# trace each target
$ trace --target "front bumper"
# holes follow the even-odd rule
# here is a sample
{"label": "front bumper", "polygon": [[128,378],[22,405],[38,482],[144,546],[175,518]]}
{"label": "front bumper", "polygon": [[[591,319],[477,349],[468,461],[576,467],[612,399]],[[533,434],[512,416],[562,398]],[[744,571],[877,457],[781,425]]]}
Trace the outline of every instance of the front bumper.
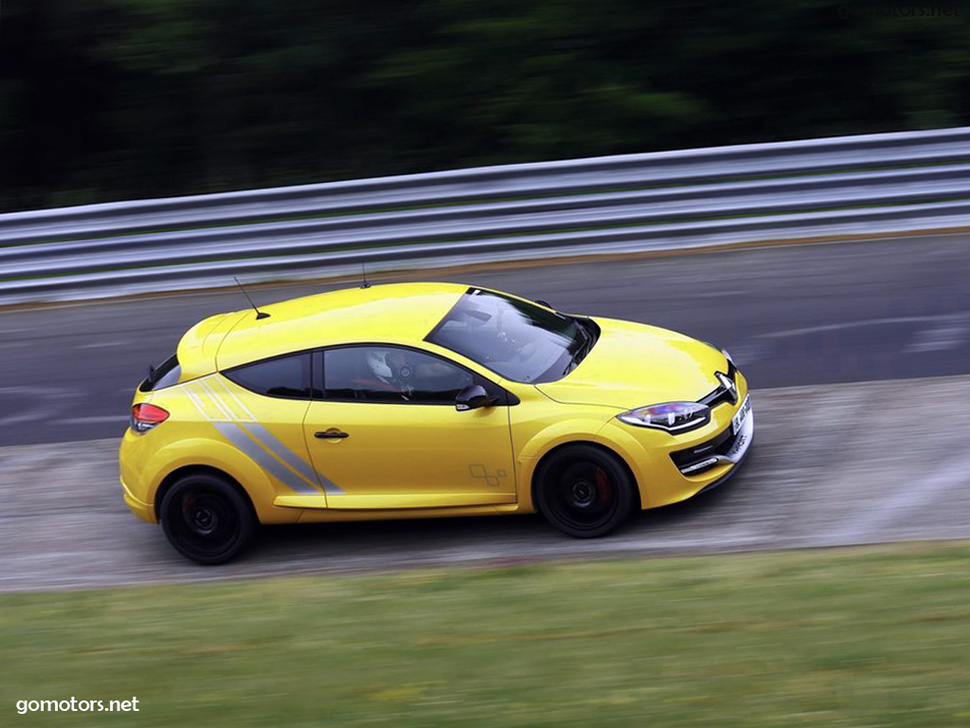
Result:
{"label": "front bumper", "polygon": [[[750,451],[754,433],[753,409],[749,410],[736,435],[732,433],[732,421],[737,416],[749,394],[744,376],[737,372],[738,400],[736,404],[728,402],[716,403],[712,409],[710,422],[703,427],[691,432],[675,436],[650,428],[632,427],[614,419],[601,432],[605,440],[618,448],[634,472],[640,491],[642,509],[655,508],[683,501],[726,482],[738,470]],[[710,459],[714,461],[692,470],[687,467]]]}
{"label": "front bumper", "polygon": [[749,411],[747,418],[738,433],[731,438],[724,451],[713,456],[717,462],[695,473],[684,473],[676,466],[672,457],[668,457],[668,461],[674,466],[672,470],[677,473],[678,485],[670,489],[666,504],[685,500],[723,485],[738,473],[750,452],[754,434],[754,420],[753,411]]}
{"label": "front bumper", "polygon": [[712,438],[687,448],[671,452],[669,456],[683,476],[696,476],[722,465],[736,465],[744,458],[752,441],[754,429],[754,416],[749,397],[745,397],[737,416],[744,415],[744,419],[736,434],[733,429],[733,422]]}
{"label": "front bumper", "polygon": [[696,495],[712,490],[722,485],[728,481],[739,472],[741,466],[747,458],[750,452],[750,448],[753,438],[753,417],[750,432],[742,451],[738,454],[731,467],[727,472],[716,480],[706,485],[697,492]]}

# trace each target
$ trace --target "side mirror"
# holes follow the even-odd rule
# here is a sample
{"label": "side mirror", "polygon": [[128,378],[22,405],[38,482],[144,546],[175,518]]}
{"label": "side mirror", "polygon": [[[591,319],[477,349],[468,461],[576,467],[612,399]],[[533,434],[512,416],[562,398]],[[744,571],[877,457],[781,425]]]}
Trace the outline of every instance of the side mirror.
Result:
{"label": "side mirror", "polygon": [[456,411],[465,411],[494,405],[496,402],[494,397],[489,396],[485,389],[480,385],[470,385],[460,390],[456,397]]}
{"label": "side mirror", "polygon": [[555,310],[549,303],[543,300],[536,300],[535,302],[547,308]]}

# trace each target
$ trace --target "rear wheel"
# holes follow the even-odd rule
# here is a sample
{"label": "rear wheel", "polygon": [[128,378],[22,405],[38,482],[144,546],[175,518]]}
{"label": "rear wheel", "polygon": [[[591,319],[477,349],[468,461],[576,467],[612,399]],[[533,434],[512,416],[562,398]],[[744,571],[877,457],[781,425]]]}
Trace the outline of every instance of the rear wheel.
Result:
{"label": "rear wheel", "polygon": [[632,478],[615,455],[592,445],[572,445],[555,452],[542,463],[536,477],[535,498],[538,509],[550,523],[560,530],[574,537],[591,538],[604,535],[615,529],[629,514],[634,502],[635,487]]}
{"label": "rear wheel", "polygon": [[191,474],[180,479],[165,493],[160,510],[160,517],[164,532],[172,546],[185,557],[200,564],[211,565],[225,563],[238,554],[255,532],[256,518],[249,503],[228,481],[214,474]]}

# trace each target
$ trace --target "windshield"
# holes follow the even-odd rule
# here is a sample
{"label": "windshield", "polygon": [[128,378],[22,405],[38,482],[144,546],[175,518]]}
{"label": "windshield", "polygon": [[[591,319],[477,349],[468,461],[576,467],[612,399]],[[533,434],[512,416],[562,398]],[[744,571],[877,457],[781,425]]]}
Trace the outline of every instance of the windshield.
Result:
{"label": "windshield", "polygon": [[594,336],[577,319],[533,304],[472,287],[425,339],[430,342],[459,353],[510,380],[525,383],[537,383],[553,381],[562,377],[578,364],[592,346]]}

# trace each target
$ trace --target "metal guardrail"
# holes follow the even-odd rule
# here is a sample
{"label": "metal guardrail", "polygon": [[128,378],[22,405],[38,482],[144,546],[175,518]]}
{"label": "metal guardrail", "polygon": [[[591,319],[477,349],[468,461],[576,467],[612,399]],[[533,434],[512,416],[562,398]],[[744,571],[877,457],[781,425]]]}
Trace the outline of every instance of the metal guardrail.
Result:
{"label": "metal guardrail", "polygon": [[116,295],[139,291],[186,289],[230,284],[232,274],[245,274],[249,280],[343,275],[365,262],[374,270],[512,259],[656,250],[761,241],[866,234],[886,234],[970,227],[970,127],[940,130],[869,135],[524,164],[260,190],[62,208],[0,215],[0,303]]}

